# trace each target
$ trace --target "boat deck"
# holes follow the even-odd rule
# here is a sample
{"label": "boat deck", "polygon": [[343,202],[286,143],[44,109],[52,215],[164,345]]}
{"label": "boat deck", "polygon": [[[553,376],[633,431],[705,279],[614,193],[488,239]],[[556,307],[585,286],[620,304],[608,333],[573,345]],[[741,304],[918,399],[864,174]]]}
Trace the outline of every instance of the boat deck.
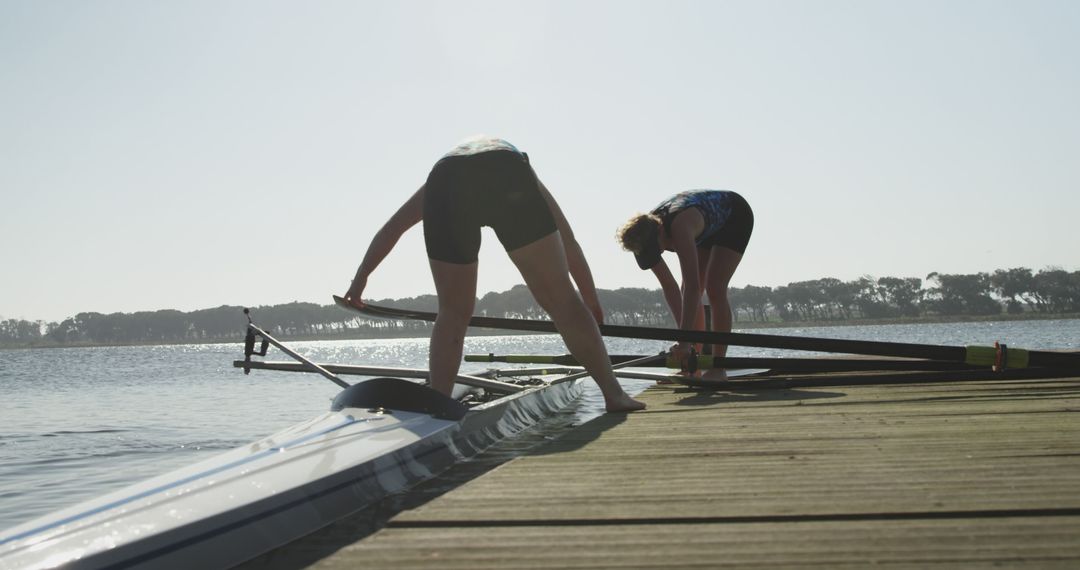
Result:
{"label": "boat deck", "polygon": [[843,385],[806,388],[699,392],[677,387],[654,387],[642,394],[650,409],[638,414],[604,416],[417,507],[395,515],[381,531],[354,542],[348,535],[363,522],[346,522],[249,563],[247,567],[386,568],[705,568],[763,566],[865,567],[874,564],[904,567],[1079,567],[1080,563],[1080,378],[891,385]]}

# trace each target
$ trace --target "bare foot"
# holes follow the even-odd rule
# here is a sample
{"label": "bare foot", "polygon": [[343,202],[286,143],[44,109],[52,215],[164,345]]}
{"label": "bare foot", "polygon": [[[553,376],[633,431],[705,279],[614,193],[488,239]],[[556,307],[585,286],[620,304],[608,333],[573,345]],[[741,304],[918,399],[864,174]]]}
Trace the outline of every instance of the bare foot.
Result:
{"label": "bare foot", "polygon": [[608,413],[623,412],[630,412],[646,409],[646,404],[632,398],[624,393],[612,399],[606,400],[606,410]]}
{"label": "bare foot", "polygon": [[725,369],[711,369],[702,374],[702,379],[706,380],[715,381],[726,381],[728,377]]}

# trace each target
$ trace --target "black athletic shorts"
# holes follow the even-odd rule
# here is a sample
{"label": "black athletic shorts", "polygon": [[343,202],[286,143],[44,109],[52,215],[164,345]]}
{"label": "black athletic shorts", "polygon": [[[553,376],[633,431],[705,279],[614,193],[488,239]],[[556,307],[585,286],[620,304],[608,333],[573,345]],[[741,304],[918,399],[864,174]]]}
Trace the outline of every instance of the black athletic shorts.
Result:
{"label": "black athletic shorts", "polygon": [[481,226],[492,227],[507,252],[527,245],[556,231],[555,222],[547,203],[540,191],[537,178],[525,155],[511,151],[496,150],[470,155],[444,157],[434,165],[425,184],[423,224],[426,248],[429,258],[450,263],[465,264],[476,262],[481,241]]}
{"label": "black athletic shorts", "polygon": [[732,192],[733,201],[732,210],[727,221],[718,231],[701,242],[698,247],[711,247],[715,246],[724,247],[735,251],[740,254],[744,254],[753,231],[754,221],[753,211],[747,201],[739,194]]}

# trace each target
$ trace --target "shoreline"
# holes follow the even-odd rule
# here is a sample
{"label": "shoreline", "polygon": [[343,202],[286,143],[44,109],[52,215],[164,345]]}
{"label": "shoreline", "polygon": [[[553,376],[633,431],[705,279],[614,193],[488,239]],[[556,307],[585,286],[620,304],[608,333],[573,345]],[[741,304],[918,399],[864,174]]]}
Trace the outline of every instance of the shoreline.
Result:
{"label": "shoreline", "polygon": [[[1080,313],[1048,314],[1026,313],[1019,315],[998,315],[942,317],[938,316],[877,319],[865,319],[810,321],[779,321],[753,322],[737,321],[733,323],[733,330],[802,328],[824,328],[831,327],[936,324],[980,322],[997,322],[1080,319]],[[47,342],[0,346],[1,350],[128,347],[135,346],[172,346],[244,343],[243,334],[233,338],[205,339],[171,342],[103,343],[53,343]],[[373,340],[411,338],[429,338],[430,326],[411,330],[403,330],[398,334],[381,334],[377,335],[340,333],[334,334],[293,335],[283,334],[277,338],[284,341]],[[473,327],[469,327],[467,336],[519,336],[553,334],[547,333],[512,331]]]}

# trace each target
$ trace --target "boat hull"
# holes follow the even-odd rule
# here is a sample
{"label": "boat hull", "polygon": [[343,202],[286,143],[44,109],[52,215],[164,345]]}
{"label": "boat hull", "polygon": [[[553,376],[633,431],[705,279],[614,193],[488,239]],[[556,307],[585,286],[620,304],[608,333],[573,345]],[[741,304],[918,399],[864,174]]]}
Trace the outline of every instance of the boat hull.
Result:
{"label": "boat hull", "polygon": [[581,393],[580,380],[530,389],[472,409],[459,421],[440,419],[422,413],[374,408],[346,408],[326,414],[249,445],[5,531],[0,537],[0,568],[220,568],[235,565],[313,531],[432,476],[566,406]]}

